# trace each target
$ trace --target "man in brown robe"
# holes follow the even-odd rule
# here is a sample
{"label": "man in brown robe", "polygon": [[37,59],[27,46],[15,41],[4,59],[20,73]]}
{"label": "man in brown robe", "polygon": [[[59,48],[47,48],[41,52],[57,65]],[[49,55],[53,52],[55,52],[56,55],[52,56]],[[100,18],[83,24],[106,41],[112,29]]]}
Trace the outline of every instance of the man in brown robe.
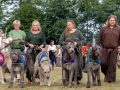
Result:
{"label": "man in brown robe", "polygon": [[101,62],[101,70],[102,72],[105,76],[104,80],[105,82],[114,83],[116,80],[116,69],[117,53],[117,48],[120,44],[120,26],[119,28],[118,23],[116,17],[113,15],[111,15],[107,20],[106,25],[101,29],[98,37],[97,44],[102,46]]}

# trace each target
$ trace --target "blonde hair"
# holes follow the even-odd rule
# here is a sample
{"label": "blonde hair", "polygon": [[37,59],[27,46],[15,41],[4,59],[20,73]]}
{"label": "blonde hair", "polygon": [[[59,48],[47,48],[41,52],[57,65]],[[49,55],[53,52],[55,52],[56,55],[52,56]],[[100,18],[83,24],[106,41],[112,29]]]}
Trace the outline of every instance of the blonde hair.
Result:
{"label": "blonde hair", "polygon": [[[73,20],[67,20],[67,23],[70,22],[72,23],[74,27],[73,26],[74,30],[76,28],[75,24]],[[65,30],[66,30],[66,35],[68,35],[69,37],[70,33],[69,30],[67,28],[67,26]]]}
{"label": "blonde hair", "polygon": [[38,25],[38,30],[41,31],[41,27],[39,21],[35,20],[32,22],[31,32],[32,30],[33,32],[33,27],[34,23],[37,23]]}
{"label": "blonde hair", "polygon": [[13,23],[13,25],[17,23],[17,25],[18,23],[20,27],[21,24],[19,20],[14,20]]}
{"label": "blonde hair", "polygon": [[105,24],[105,27],[109,27],[110,26],[109,21],[111,18],[114,18],[116,23],[115,24],[114,26],[119,27],[117,19],[118,18],[114,15],[110,15],[107,20]]}

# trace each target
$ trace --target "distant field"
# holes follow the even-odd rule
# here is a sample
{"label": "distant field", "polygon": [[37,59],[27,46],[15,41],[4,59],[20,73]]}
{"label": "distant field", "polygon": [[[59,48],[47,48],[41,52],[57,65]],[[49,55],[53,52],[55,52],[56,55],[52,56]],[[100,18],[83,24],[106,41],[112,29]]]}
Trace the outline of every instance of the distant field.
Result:
{"label": "distant field", "polygon": [[103,78],[104,78],[103,74],[101,72],[101,78],[102,86],[91,86],[91,88],[89,89],[86,88],[87,74],[85,73],[83,73],[83,77],[81,81],[80,80],[80,85],[74,86],[72,88],[68,88],[66,85],[66,87],[62,85],[61,68],[59,67],[55,67],[54,71],[52,73],[52,85],[50,87],[46,86],[41,86],[39,85],[39,81],[40,80],[36,79],[36,84],[34,85],[29,85],[27,84],[27,80],[25,77],[25,88],[22,88],[22,89],[17,86],[18,84],[18,82],[15,82],[13,85],[12,89],[9,89],[8,87],[10,79],[10,78],[9,74],[6,74],[7,78],[7,83],[5,84],[1,84],[0,82],[0,90],[120,90],[120,69],[117,69],[117,79],[115,84],[113,85],[112,85],[108,83],[103,82]]}

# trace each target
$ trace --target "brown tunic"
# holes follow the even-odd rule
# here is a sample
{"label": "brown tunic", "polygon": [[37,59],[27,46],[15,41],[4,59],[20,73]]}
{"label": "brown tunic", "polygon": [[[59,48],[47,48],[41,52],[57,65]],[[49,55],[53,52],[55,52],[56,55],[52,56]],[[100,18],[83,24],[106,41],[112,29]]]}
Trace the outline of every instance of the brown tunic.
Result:
{"label": "brown tunic", "polygon": [[111,29],[109,28],[111,27],[103,27],[100,31],[97,42],[97,44],[102,46],[101,62],[101,70],[102,72],[105,76],[104,81],[109,82],[115,82],[116,80],[116,65],[117,57],[116,59],[117,55],[117,51],[116,50],[117,48],[120,44],[120,27],[115,27]]}

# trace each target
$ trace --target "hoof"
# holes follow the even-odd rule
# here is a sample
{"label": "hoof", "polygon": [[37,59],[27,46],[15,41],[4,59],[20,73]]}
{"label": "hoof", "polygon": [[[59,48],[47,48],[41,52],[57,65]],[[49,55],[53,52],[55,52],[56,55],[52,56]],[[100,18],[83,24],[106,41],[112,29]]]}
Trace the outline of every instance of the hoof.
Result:
{"label": "hoof", "polygon": [[88,88],[90,88],[90,86],[85,87]]}

